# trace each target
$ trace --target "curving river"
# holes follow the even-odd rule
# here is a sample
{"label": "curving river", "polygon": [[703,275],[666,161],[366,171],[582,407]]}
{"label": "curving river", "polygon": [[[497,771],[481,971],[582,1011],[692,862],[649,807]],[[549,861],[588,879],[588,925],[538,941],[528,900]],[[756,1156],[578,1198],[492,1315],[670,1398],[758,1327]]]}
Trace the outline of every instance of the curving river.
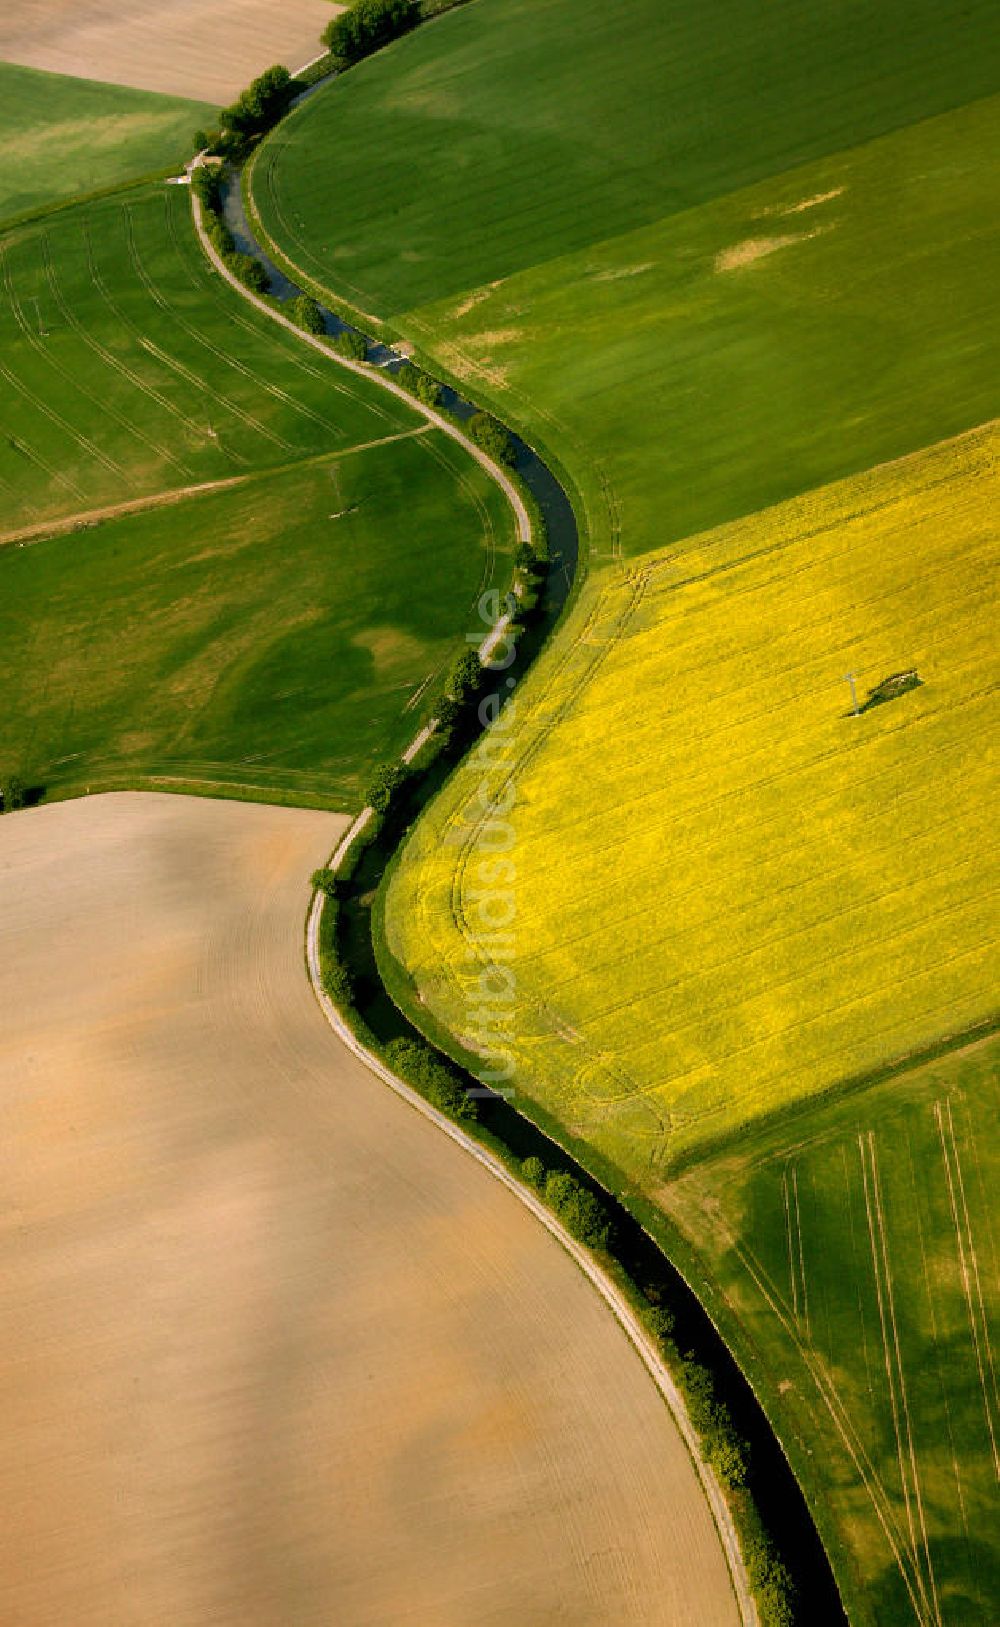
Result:
{"label": "curving river", "polygon": [[[829,1562],[795,1476],[762,1407],[697,1296],[634,1216],[576,1165],[569,1154],[499,1096],[480,1103],[483,1126],[519,1158],[536,1155],[549,1167],[571,1167],[578,1180],[593,1188],[613,1219],[616,1257],[633,1280],[674,1311],[678,1346],[712,1371],[717,1396],[725,1402],[738,1433],[749,1445],[748,1489],[779,1554],[796,1584],[796,1618],[815,1627],[846,1627],[847,1621]],[[516,470],[538,504],[546,523],[550,561],[545,594],[537,620],[518,637],[516,660],[507,671],[517,682],[532,664],[560,618],[573,589],[579,558],[578,530],[570,499],[550,469],[525,442],[511,432],[517,453]],[[404,833],[388,821],[382,837],[366,850],[354,877],[350,896],[342,905],[346,950],[366,994],[358,1002],[363,1018],[381,1043],[416,1032],[387,994],[378,971],[372,937],[372,904]],[[223,214],[238,249],[255,257],[267,269],[271,296],[284,303],[304,293],[270,259],[253,233],[244,210],[240,172],[232,172],[223,185]],[[368,363],[391,374],[403,366],[405,356],[365,334]],[[446,386],[441,405],[459,420],[468,419],[478,408]],[[319,306],[327,334],[353,330],[333,310]],[[422,786],[425,801],[452,765],[445,762]]]}

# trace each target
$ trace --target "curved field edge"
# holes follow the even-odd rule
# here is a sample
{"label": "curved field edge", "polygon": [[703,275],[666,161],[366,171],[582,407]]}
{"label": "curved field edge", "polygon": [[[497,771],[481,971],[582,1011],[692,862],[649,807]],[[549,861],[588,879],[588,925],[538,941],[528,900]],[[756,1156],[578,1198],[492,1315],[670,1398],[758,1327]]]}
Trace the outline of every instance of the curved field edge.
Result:
{"label": "curved field edge", "polygon": [[[8,518],[0,542],[3,637],[12,669],[0,732],[0,772],[19,776],[34,800],[144,784],[294,803],[356,808],[373,767],[396,756],[429,713],[465,620],[485,588],[509,584],[515,529],[507,499],[483,467],[430,421],[411,397],[388,395],[377,376],[336,372],[290,330],[250,310],[203,258],[183,188],[124,188],[94,204],[78,204],[4,233],[0,241],[6,436],[0,448],[0,493]],[[64,659],[53,666],[48,651],[58,643]]]}
{"label": "curved field edge", "polygon": [[[523,428],[528,420],[523,414],[520,406],[515,403],[514,393],[506,386],[500,387],[494,395],[490,381],[490,370],[487,364],[474,375],[467,370],[453,374],[460,386],[467,385],[472,377],[476,377],[476,391],[499,406],[502,415],[512,418]],[[444,333],[446,320],[434,328],[420,326],[420,313],[395,318],[396,326],[406,332],[408,337],[418,336],[425,345],[425,353],[429,358],[428,364],[433,370],[435,365],[435,353],[439,356],[447,356],[448,350]],[[408,1005],[408,1012],[415,1020],[418,1026],[428,1027],[427,1011]],[[509,313],[505,311],[501,312],[503,321],[495,323],[491,323],[492,310],[487,304],[487,314],[484,325],[500,328],[504,326]],[[802,196],[814,189],[801,177],[801,184],[799,190]],[[537,359],[536,372],[546,358],[543,351]],[[503,295],[497,295],[495,302],[498,306],[502,303]],[[582,1149],[578,1146],[574,1149],[579,1157]],[[861,467],[867,467],[866,461],[862,460]],[[507,358],[501,356],[501,366]],[[583,1157],[583,1163],[592,1162]],[[538,338],[537,329],[532,337]],[[442,311],[440,315],[446,318],[446,313]],[[567,366],[572,366],[572,356]],[[442,1036],[439,1032],[436,1036],[439,1040]],[[780,263],[776,258],[774,265]],[[790,202],[794,203],[794,198]]]}
{"label": "curved field edge", "polygon": [[[323,891],[315,891],[306,921],[305,948],[308,973],[316,1000],[337,1037],[377,1078],[466,1152],[527,1209],[559,1243],[607,1305],[635,1349],[676,1424],[709,1505],[725,1556],[741,1620],[750,1627],[759,1621],[733,1516],[720,1484],[706,1458],[683,1397],[668,1366],[620,1282],[615,1281],[592,1250],[582,1245],[525,1181],[485,1144],[435,1107],[362,1040],[352,1023],[350,1007],[339,1008],[326,991],[321,946],[322,918],[326,900]],[[346,832],[329,857],[328,868],[335,874],[350,860],[352,846],[363,838],[366,820],[362,817]]]}
{"label": "curved field edge", "polygon": [[[1000,431],[995,424],[649,559],[621,582],[596,583],[538,683],[519,697],[517,720],[496,751],[486,742],[412,836],[389,906],[395,949],[440,1017],[471,1023],[476,979],[491,953],[483,909],[497,799],[508,804],[518,890],[518,1026],[510,1041],[521,1070],[541,1069],[549,1100],[575,1131],[627,1161],[649,1186],[751,1121],[982,1022],[994,1009],[987,966],[980,964],[946,991],[941,978],[955,939],[976,946],[992,915],[988,856],[990,761],[972,745],[977,730],[988,731],[995,687],[990,614],[981,592],[992,549],[993,478]],[[853,668],[860,695],[905,651],[917,667],[914,692],[854,720],[837,665]],[[890,926],[897,942],[891,979],[877,977]],[[948,929],[941,961],[926,959],[942,910]],[[607,809],[615,809],[611,844],[629,874],[608,872]],[[622,1034],[623,1008],[657,1044]],[[942,827],[957,851],[939,857]]]}
{"label": "curved field edge", "polygon": [[[912,1076],[929,1067],[961,1067],[974,1049],[975,1032],[930,1042],[926,1047],[927,1063],[920,1054],[894,1060],[846,1083],[833,1077],[825,1094],[799,1102],[732,1135],[722,1145],[705,1142],[688,1161],[689,1174],[682,1158],[673,1171],[663,1171],[655,1183],[655,1202],[634,1163],[625,1159],[626,1146],[620,1139],[617,1145],[581,1126],[576,1116],[561,1111],[558,1097],[538,1102],[538,1080],[545,1077],[544,1058],[530,1046],[523,1052],[516,1080],[518,1099],[527,1111],[609,1189],[615,1191],[684,1272],[739,1359],[786,1446],[800,1482],[810,1492],[810,1505],[821,1530],[854,1620],[910,1620],[905,1611],[914,1607],[916,1620],[934,1620],[933,1612],[924,1616],[920,1585],[929,1589],[935,1568],[941,1568],[942,1527],[933,1528],[931,1545],[934,1561],[909,1559],[904,1541],[899,1548],[902,1559],[897,1578],[908,1575],[918,1601],[895,1598],[892,1577],[883,1578],[876,1587],[871,1568],[874,1555],[871,1539],[845,1540],[845,1530],[855,1526],[860,1514],[856,1508],[846,1522],[844,1505],[833,1494],[838,1478],[827,1473],[827,1462],[835,1463],[838,1452],[846,1452],[845,1438],[835,1432],[843,1424],[837,1387],[847,1396],[855,1418],[863,1418],[873,1402],[864,1394],[852,1393],[852,1376],[841,1369],[832,1390],[826,1375],[829,1364],[837,1361],[827,1345],[816,1346],[814,1332],[799,1351],[781,1319],[794,1329],[800,1310],[782,1309],[779,1296],[772,1311],[762,1295],[757,1306],[750,1304],[731,1260],[752,1256],[761,1245],[752,1228],[746,1233],[739,1207],[731,1213],[731,1179],[723,1189],[718,1183],[745,1146],[773,1145],[776,1150],[808,1143],[819,1123],[840,1112],[857,1117],[863,1135],[879,1137],[879,1113],[906,1097]],[[424,873],[429,850],[426,843],[432,832],[431,846],[437,855],[447,852],[448,820],[454,815],[460,827],[467,828],[462,816],[463,799],[475,798],[478,783],[474,764],[463,768],[428,812],[386,880],[390,898],[394,886],[397,894],[387,943],[383,927],[378,937],[382,974],[394,997],[417,1027],[425,1030],[434,1041],[458,1056],[474,1073],[484,1067],[482,1058],[456,1045],[455,1035],[468,1031],[470,1002],[468,991],[459,989],[454,1003],[443,997],[449,981],[439,973],[442,962],[440,941],[426,938],[424,922],[419,950],[414,956],[404,950],[406,970],[398,962],[400,931],[409,934],[410,923],[404,903],[419,873],[421,900],[443,910],[441,921],[450,919],[451,864],[439,894],[433,878]],[[594,582],[586,602],[580,604],[558,647],[564,651],[572,629],[576,634],[580,682],[585,685],[593,669],[606,659],[610,641],[614,640],[615,615],[608,614],[603,631],[595,631],[586,614],[600,599]],[[518,730],[531,741],[533,728],[543,734],[552,720],[564,730],[572,725],[564,718],[560,721],[559,693],[546,695],[541,683],[547,671],[551,676],[559,651],[550,650],[536,675],[540,688],[521,694],[529,715],[519,723]],[[877,1459],[877,1472],[869,1466],[865,1471],[872,1481],[872,1505],[893,1531],[904,1493],[893,1485],[892,1459]],[[933,1405],[957,1408],[960,1413],[975,1405],[976,1377],[967,1360],[963,1368],[957,1353],[954,1358],[955,1386]],[[912,470],[949,459],[954,449],[946,446],[916,455],[885,471],[873,471],[867,478],[869,485],[907,477]],[[564,795],[558,777],[552,781],[550,772],[538,768],[546,787],[539,807],[539,785],[532,786],[529,769],[524,817],[541,819],[547,797]],[[984,1558],[972,1569],[958,1571],[951,1579],[952,1608],[963,1611],[964,1589],[977,1586],[975,1577],[989,1574]],[[888,1390],[879,1390],[877,1375],[868,1381],[875,1384],[877,1407],[867,1426],[872,1440],[879,1442],[883,1429],[890,1430]],[[540,885],[548,896],[553,885],[561,889],[575,874],[570,862],[561,869],[548,867],[544,881],[538,873],[524,880],[536,891]],[[938,1487],[942,1473],[952,1473],[947,1463],[943,1468],[934,1461],[935,1442],[922,1441],[920,1475]],[[982,1488],[982,1463],[972,1435],[962,1457],[964,1479]],[[706,540],[694,538],[676,561],[676,575],[695,574]],[[861,1331],[853,1325],[845,1348],[860,1347],[861,1338],[878,1339],[878,1324],[868,1303]],[[743,529],[762,524],[772,542],[782,534],[781,511],[743,523]],[[957,1319],[949,1323],[941,1304],[929,1311],[929,1328],[952,1326],[960,1336],[963,1312],[959,1302]],[[828,1282],[824,1288],[831,1318],[850,1321],[852,1307],[839,1302]],[[798,1365],[803,1375],[793,1380],[807,1392],[804,1403],[792,1402],[785,1384]],[[963,436],[956,445],[975,448],[996,435],[993,429]],[[614,752],[615,729],[601,729],[601,757]],[[899,1370],[913,1376],[913,1350],[905,1345]],[[912,1284],[916,1303],[923,1291],[918,1261],[916,1276],[900,1279]],[[572,784],[590,783],[591,777],[576,764],[571,773]],[[978,1033],[995,1027],[995,1019],[984,1016],[978,1024]],[[506,803],[505,785],[491,782],[501,803]],[[933,686],[937,673],[920,662],[925,678]],[[523,893],[518,928],[520,944],[525,926]],[[941,1234],[945,1239],[951,1223],[944,1207]],[[815,1251],[816,1223],[811,1221],[812,1233],[805,1246]],[[988,1498],[978,1523],[989,1528]],[[828,1438],[828,1459],[816,1448],[816,1442]],[[900,1274],[905,1268],[898,1261],[899,1240],[891,1244]],[[958,1615],[947,1619],[989,1619],[988,1615]],[[880,715],[888,728],[894,709],[890,708]],[[799,510],[814,503],[817,493],[799,503]],[[922,584],[925,573],[915,567],[913,580]],[[507,765],[513,783],[517,783],[517,766]],[[595,905],[588,893],[586,911],[592,915]],[[444,964],[450,963],[453,944],[449,942]],[[608,590],[626,599],[627,588]],[[489,771],[489,762],[480,764],[479,777]],[[892,1077],[891,1087],[880,1088],[879,1081]],[[844,482],[842,488],[850,492],[858,483]],[[517,825],[517,803],[509,818]],[[860,505],[850,500],[845,506],[852,511]],[[851,1156],[852,1142],[847,1138],[846,1155]],[[884,1616],[873,1615],[877,1607],[887,1612]],[[721,536],[714,545],[724,553]],[[809,1276],[818,1268],[810,1259]],[[532,701],[539,712],[536,720],[532,714]],[[827,1244],[827,1253],[839,1259],[834,1250]],[[713,1234],[716,1229],[723,1242],[717,1243]],[[794,515],[797,504],[785,507]],[[669,561],[677,557],[672,553],[664,556]],[[961,1257],[953,1269],[960,1271]],[[852,1437],[852,1451],[859,1447]]]}
{"label": "curved field edge", "polygon": [[[5,930],[10,951],[1,958],[4,1194],[21,1221],[3,1231],[5,1419],[0,1464],[7,1505],[1,1570],[6,1606],[24,1627],[61,1620],[88,1627],[139,1620],[311,1624],[337,1619],[507,1622],[543,1613],[654,1627],[668,1598],[676,1619],[728,1627],[737,1618],[717,1537],[678,1433],[621,1330],[554,1241],[468,1158],[390,1094],[328,1031],[304,974],[299,947],[306,877],[347,821],[316,814],[141,795],[50,808],[0,821]],[[689,1495],[696,1540],[679,1552],[674,1524],[649,1510],[682,1506]],[[363,1474],[376,1477],[386,1496],[357,1498]],[[592,1565],[607,1543],[616,1563]]]}

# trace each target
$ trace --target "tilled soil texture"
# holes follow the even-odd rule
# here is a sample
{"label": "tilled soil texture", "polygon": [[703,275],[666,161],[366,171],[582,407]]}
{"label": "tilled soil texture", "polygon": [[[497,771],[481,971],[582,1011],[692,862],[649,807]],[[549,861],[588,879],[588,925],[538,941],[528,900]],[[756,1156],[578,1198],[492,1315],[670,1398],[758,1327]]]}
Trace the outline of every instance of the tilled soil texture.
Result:
{"label": "tilled soil texture", "polygon": [[0,59],[49,71],[224,104],[266,67],[281,62],[294,72],[322,51],[320,35],[333,14],[344,8],[324,0],[225,0],[225,4],[205,5],[199,0],[131,0],[127,7],[114,0],[6,0],[0,11]]}
{"label": "tilled soil texture", "polygon": [[0,1616],[23,1627],[148,1627],[152,1621],[255,1627],[413,1623],[473,1627],[564,1622],[726,1627],[738,1620],[720,1545],[691,1462],[636,1353],[568,1257],[509,1192],[342,1049],[318,1010],[302,965],[307,881],[344,824],[331,814],[159,795],[115,794],[50,806],[0,819],[0,1187],[0,1500]]}

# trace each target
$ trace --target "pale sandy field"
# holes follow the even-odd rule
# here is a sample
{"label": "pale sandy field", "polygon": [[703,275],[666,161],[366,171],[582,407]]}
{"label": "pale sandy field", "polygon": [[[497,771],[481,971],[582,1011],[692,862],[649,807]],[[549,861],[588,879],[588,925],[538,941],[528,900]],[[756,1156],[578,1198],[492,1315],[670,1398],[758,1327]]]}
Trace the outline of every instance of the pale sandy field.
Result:
{"label": "pale sandy field", "polygon": [[302,968],[306,876],[325,856],[343,822],[330,814],[122,793],[0,818],[0,1621],[23,1627],[362,1627],[524,1627],[649,1624],[713,1627],[738,1620],[718,1538],[682,1442],[631,1346],[567,1256],[514,1197],[342,1049],[317,1008]]}
{"label": "pale sandy field", "polygon": [[57,72],[225,105],[254,77],[271,64],[282,63],[294,72],[321,52],[320,35],[333,14],[345,8],[323,0],[201,0],[25,0],[2,0],[0,7],[0,60]]}

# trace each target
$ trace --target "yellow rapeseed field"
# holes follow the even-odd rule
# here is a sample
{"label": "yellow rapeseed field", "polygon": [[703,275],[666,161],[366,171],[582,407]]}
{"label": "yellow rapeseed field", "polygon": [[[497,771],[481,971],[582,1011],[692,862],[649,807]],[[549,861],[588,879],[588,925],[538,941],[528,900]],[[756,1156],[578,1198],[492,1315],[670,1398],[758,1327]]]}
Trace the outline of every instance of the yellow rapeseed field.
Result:
{"label": "yellow rapeseed field", "polygon": [[[990,571],[995,562],[999,427],[994,424],[740,521],[591,580],[566,632],[501,722],[419,824],[390,887],[385,918],[388,947],[413,980],[426,1010],[499,1070],[507,1052],[515,1089],[646,1187],[673,1164],[757,1117],[833,1087],[972,1025],[991,1011],[990,940],[996,925],[995,877],[990,875],[990,739],[995,734],[997,658]],[[915,668],[920,686],[854,717],[846,674],[854,673],[859,702],[888,675]]]}

